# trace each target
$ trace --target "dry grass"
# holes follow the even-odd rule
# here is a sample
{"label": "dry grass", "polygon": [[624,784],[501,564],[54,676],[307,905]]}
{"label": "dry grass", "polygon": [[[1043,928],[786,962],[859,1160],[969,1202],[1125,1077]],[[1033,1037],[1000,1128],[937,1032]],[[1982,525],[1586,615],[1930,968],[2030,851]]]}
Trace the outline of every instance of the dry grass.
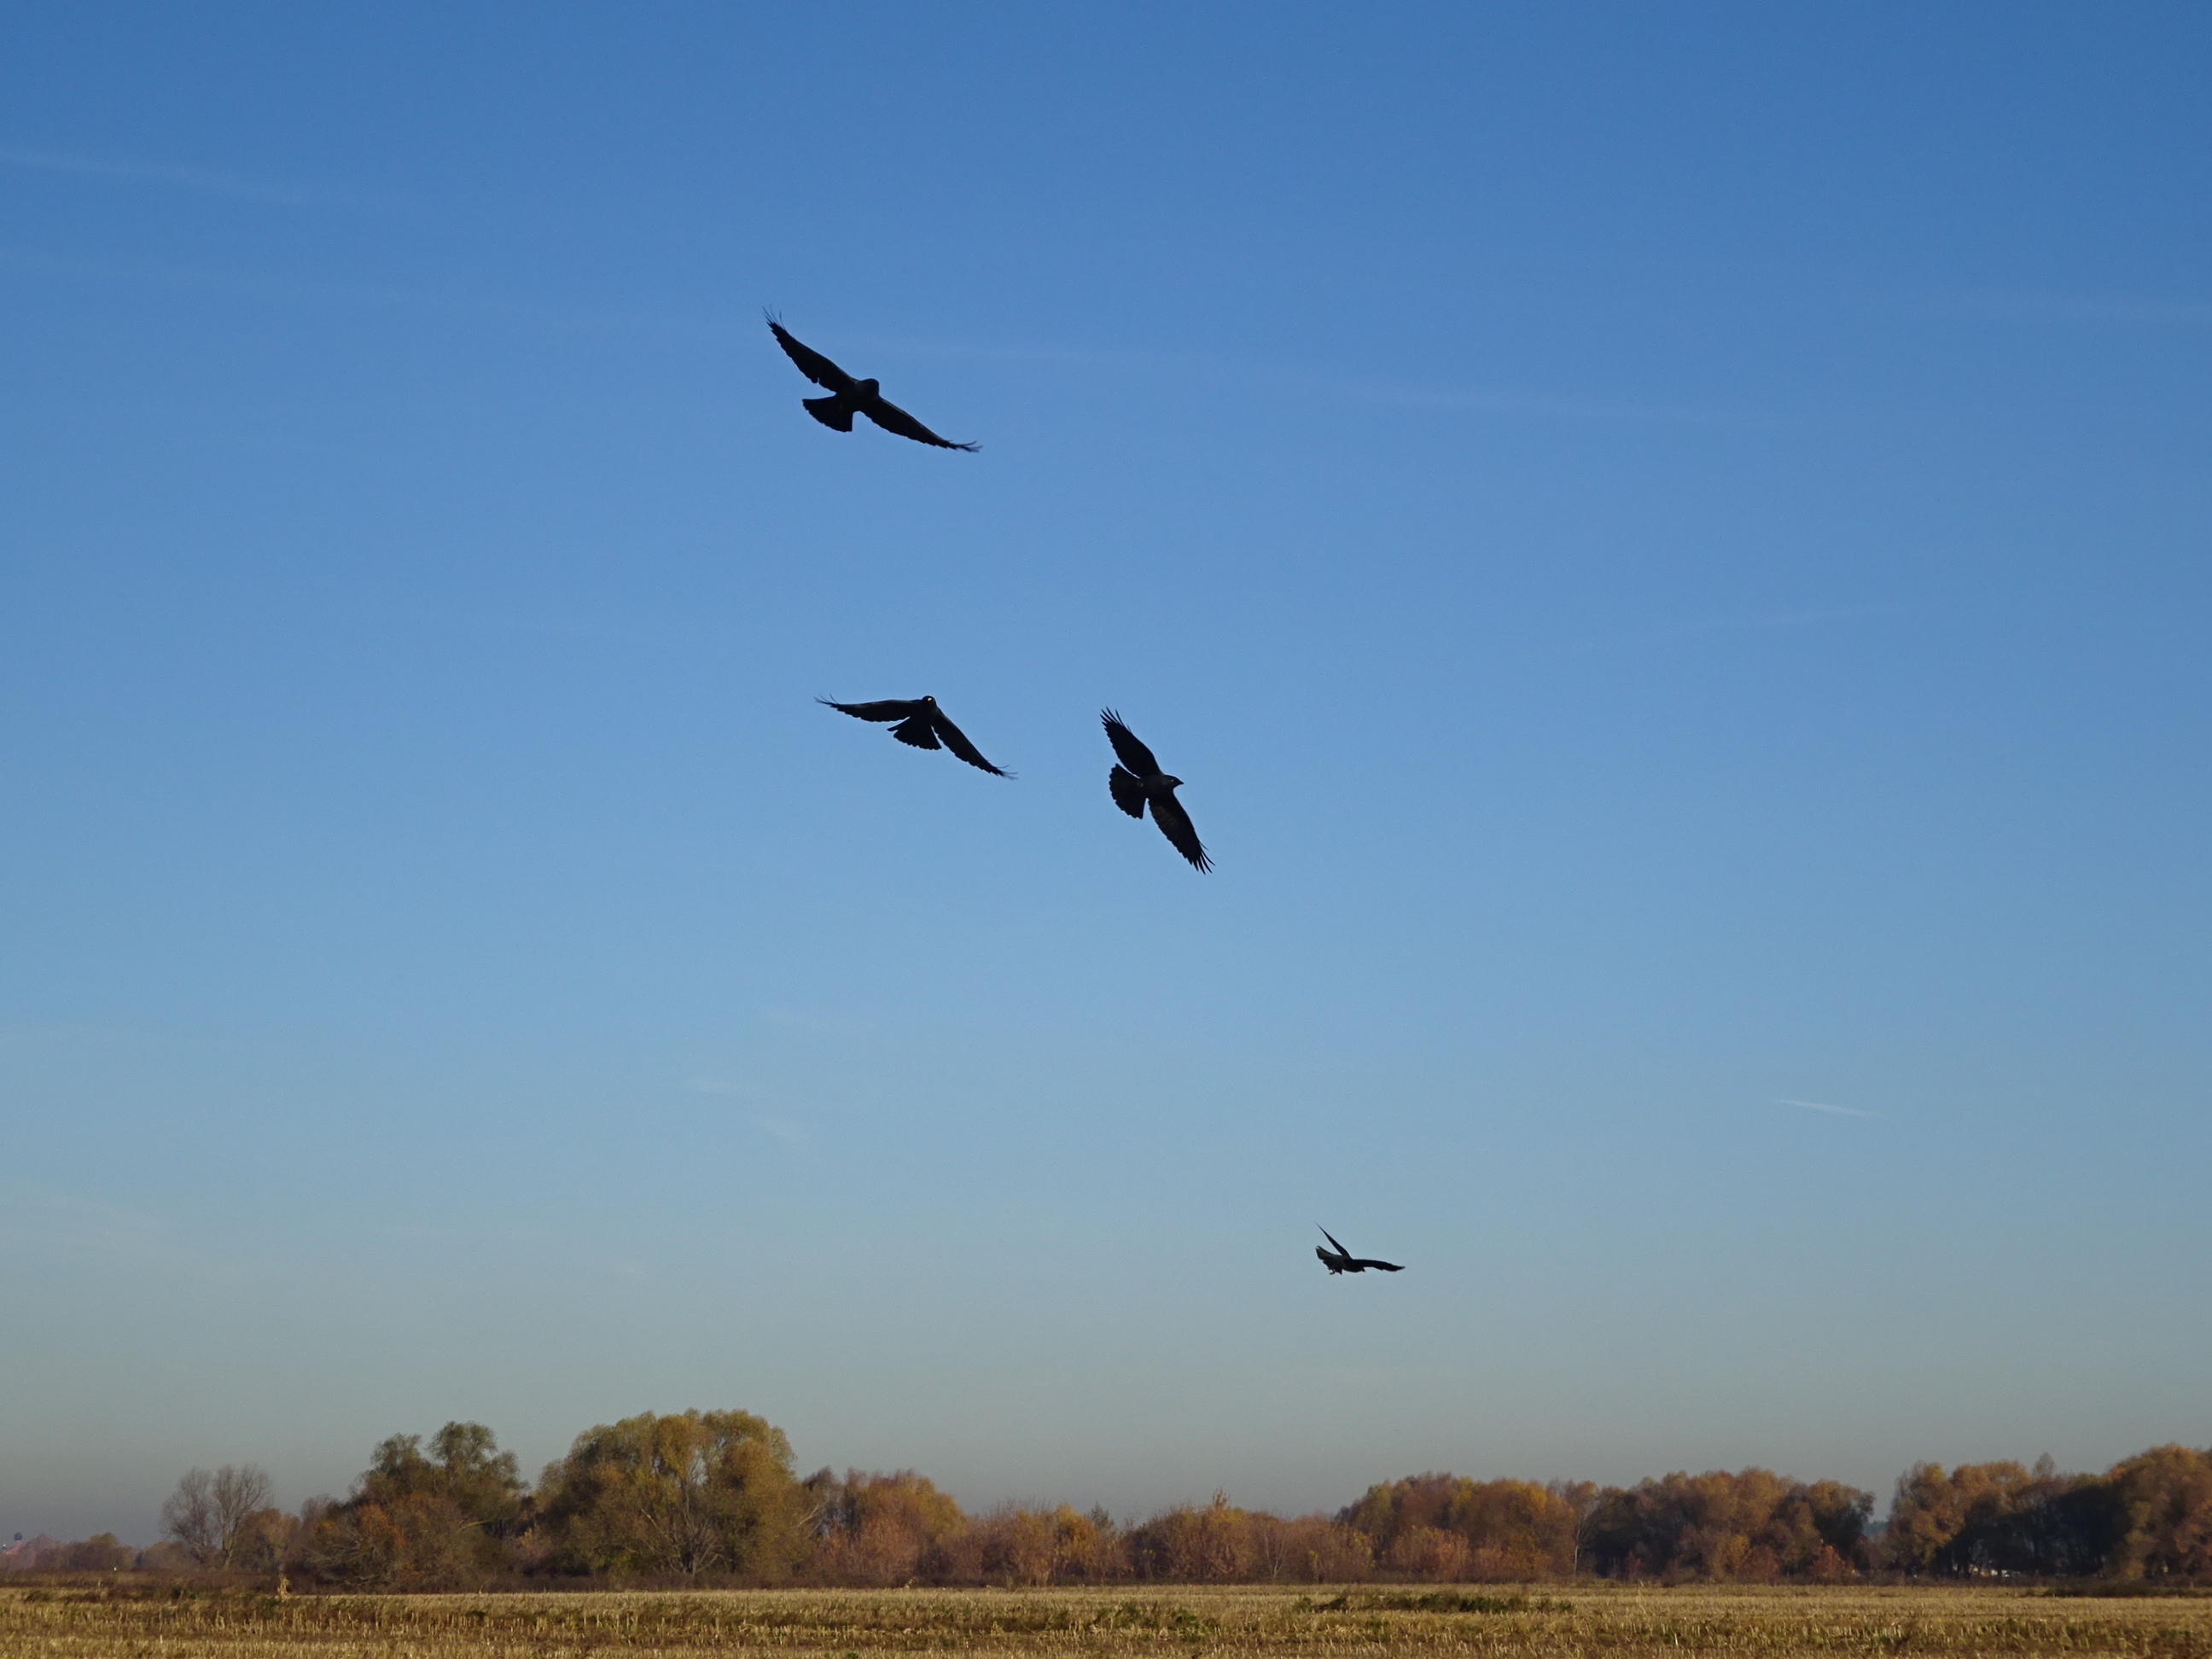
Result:
{"label": "dry grass", "polygon": [[1071,1655],[1090,1659],[1200,1659],[1200,1656],[1596,1655],[2022,1655],[2212,1656],[2212,1598],[2058,1598],[2031,1589],[1894,1588],[1647,1588],[1578,1585],[1529,1593],[1368,1587],[1308,1593],[1270,1588],[1005,1591],[729,1591],[277,1598],[253,1594],[112,1593],[93,1589],[0,1589],[0,1655],[15,1659],[346,1659],[374,1655],[425,1659],[506,1659],[506,1656],[769,1654],[867,1658],[884,1654]]}

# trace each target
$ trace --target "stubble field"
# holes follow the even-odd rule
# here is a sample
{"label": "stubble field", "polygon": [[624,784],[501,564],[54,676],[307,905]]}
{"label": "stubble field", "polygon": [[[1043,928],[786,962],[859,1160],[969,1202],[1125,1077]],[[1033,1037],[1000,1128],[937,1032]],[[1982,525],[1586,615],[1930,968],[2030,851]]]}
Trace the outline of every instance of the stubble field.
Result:
{"label": "stubble field", "polygon": [[1851,1654],[2212,1656],[2212,1597],[2057,1597],[2027,1589],[1832,1588],[1815,1589],[1576,1587],[1529,1593],[1368,1587],[1301,1591],[1273,1588],[1001,1590],[744,1591],[308,1597],[55,1587],[0,1589],[0,1654],[62,1659],[264,1659],[408,1656],[428,1659],[599,1654],[682,1655],[1067,1655],[1095,1659],[1200,1659],[1200,1656],[1522,1655]]}

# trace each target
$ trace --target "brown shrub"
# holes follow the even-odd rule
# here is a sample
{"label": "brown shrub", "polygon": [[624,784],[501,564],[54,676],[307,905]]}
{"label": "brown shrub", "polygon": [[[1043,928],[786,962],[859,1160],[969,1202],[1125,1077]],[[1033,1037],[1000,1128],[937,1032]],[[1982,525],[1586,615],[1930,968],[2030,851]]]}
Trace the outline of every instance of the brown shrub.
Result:
{"label": "brown shrub", "polygon": [[1466,1538],[1458,1533],[1436,1527],[1418,1525],[1401,1530],[1386,1552],[1383,1565],[1393,1572],[1430,1582],[1456,1582],[1468,1577],[1474,1553]]}

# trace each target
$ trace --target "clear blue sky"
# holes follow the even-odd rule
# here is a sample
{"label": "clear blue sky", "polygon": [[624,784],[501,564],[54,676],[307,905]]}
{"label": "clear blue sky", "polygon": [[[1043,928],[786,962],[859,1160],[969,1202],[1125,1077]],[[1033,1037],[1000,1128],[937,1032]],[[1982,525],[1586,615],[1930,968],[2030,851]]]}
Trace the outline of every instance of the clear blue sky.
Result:
{"label": "clear blue sky", "polygon": [[[743,1406],[786,1427],[803,1465],[919,1466],[972,1506],[1007,1499],[1331,1506],[1415,1470],[1603,1479],[1755,1462],[1879,1488],[1916,1457],[2105,1462],[2159,1440],[2212,1440],[2212,880],[2208,880],[2212,504],[2212,19],[2200,8],[14,8],[0,83],[0,1528],[153,1536],[156,1504],[186,1465],[260,1461],[286,1502],[344,1486],[382,1435],[481,1419],[534,1470],[586,1425],[645,1409]],[[762,307],[980,455],[815,426]],[[1158,749],[1219,864],[1201,878],[1107,799],[1103,704]],[[928,692],[1018,781],[910,750],[813,702]],[[1316,1220],[1407,1273],[1331,1281],[1311,1256]]]}

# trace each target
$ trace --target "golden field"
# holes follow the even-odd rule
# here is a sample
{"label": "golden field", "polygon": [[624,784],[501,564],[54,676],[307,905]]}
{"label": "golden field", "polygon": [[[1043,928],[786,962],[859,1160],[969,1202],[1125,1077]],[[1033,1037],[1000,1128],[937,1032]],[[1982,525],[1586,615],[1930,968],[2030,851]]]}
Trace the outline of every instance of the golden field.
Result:
{"label": "golden field", "polygon": [[2212,1656],[2212,1597],[2063,1597],[2027,1588],[1623,1586],[1573,1584],[1528,1592],[1422,1587],[1295,1590],[1275,1587],[1007,1590],[754,1590],[313,1596],[47,1586],[0,1589],[0,1655],[50,1659],[343,1659],[375,1655],[423,1659],[503,1659],[503,1656],[624,1655],[1066,1655],[1105,1659],[1130,1656],[1439,1655],[1928,1655]]}

